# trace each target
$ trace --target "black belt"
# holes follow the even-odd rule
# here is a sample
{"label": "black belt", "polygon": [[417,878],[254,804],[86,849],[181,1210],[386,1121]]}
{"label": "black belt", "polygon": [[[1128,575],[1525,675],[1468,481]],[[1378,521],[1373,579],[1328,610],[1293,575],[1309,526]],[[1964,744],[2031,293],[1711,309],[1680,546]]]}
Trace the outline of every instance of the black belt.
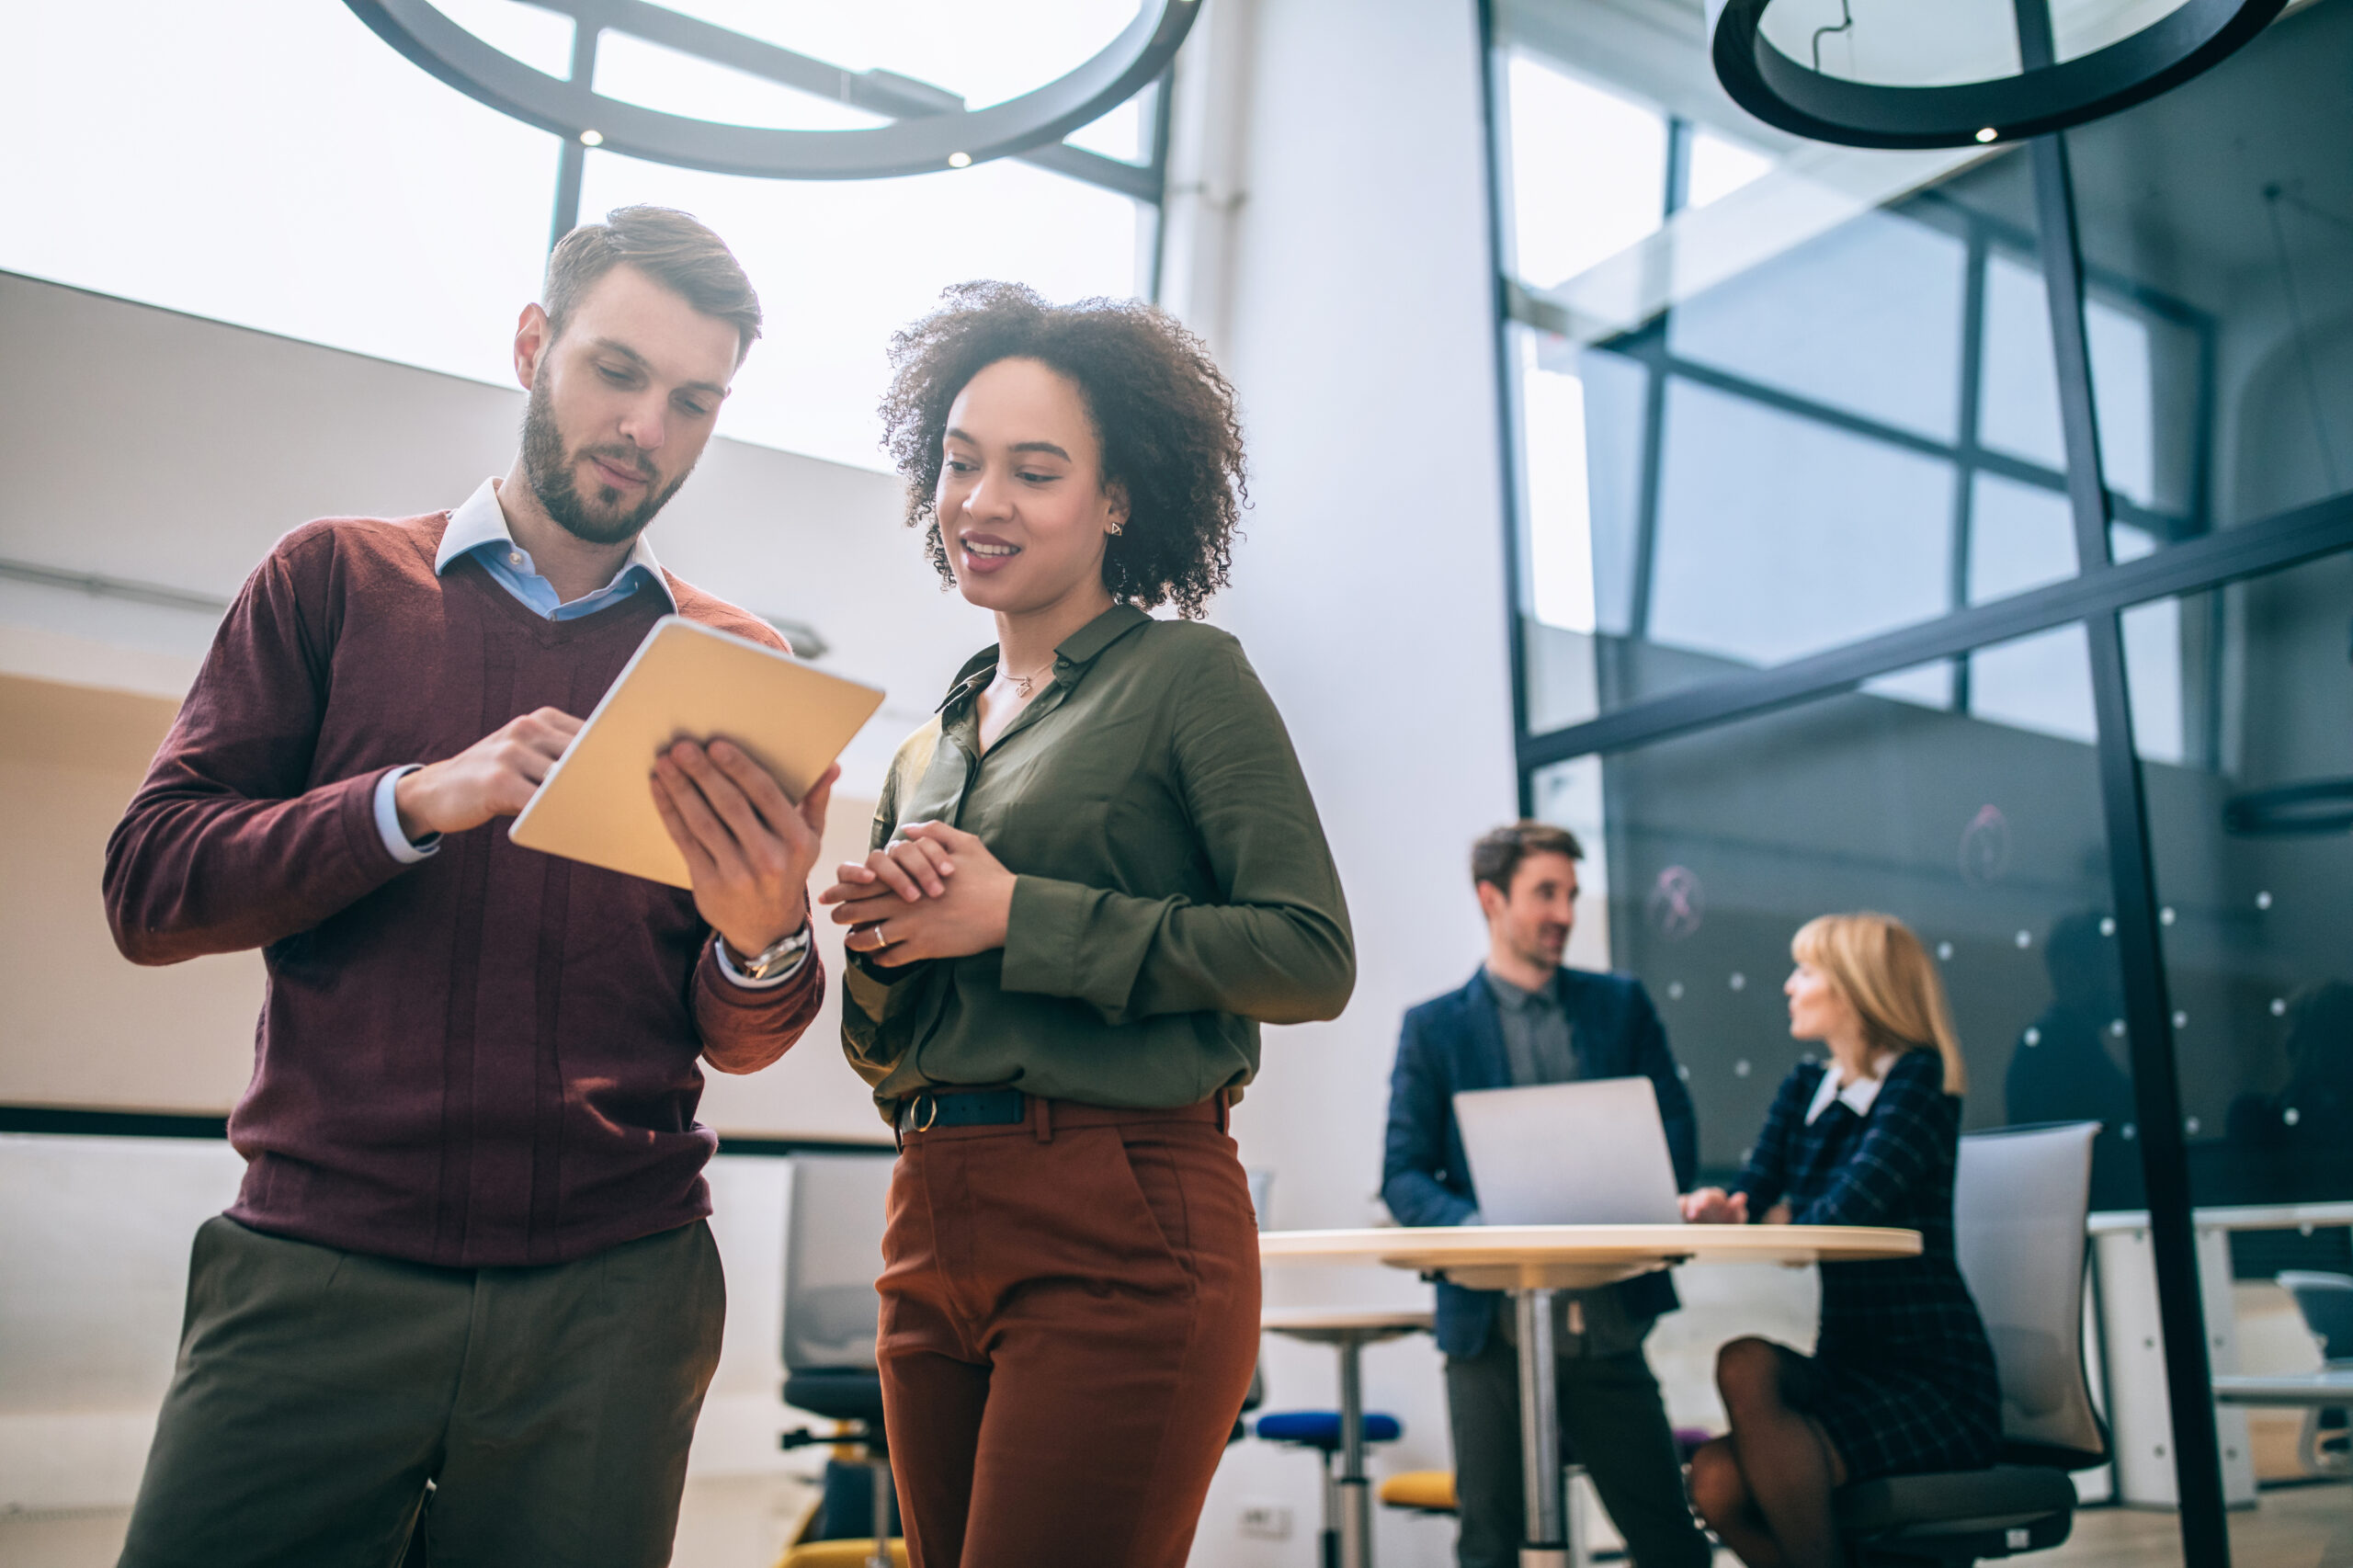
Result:
{"label": "black belt", "polygon": [[943,1093],[921,1092],[900,1100],[895,1123],[900,1133],[926,1131],[941,1128],[1021,1124],[1029,1119],[1030,1096],[1013,1088]]}

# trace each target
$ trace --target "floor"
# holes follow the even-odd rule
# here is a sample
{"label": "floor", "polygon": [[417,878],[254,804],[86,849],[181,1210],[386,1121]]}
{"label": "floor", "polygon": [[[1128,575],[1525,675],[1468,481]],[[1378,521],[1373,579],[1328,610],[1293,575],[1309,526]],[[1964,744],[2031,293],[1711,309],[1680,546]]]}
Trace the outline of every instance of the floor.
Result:
{"label": "floor", "polygon": [[[773,1568],[790,1535],[798,1529],[816,1498],[813,1485],[787,1474],[690,1478],[683,1502],[674,1560],[678,1568]],[[129,1508],[109,1507],[32,1512],[0,1510],[0,1568],[111,1568],[121,1548],[129,1518]]]}
{"label": "floor", "polygon": [[[2279,1487],[2263,1492],[2256,1508],[2235,1511],[2229,1517],[2233,1568],[2353,1568],[2353,1485],[2339,1483]],[[2063,1547],[2032,1561],[2053,1568],[2160,1568],[2183,1562],[2176,1517],[2167,1511],[2100,1506],[2079,1513],[2072,1537]]]}
{"label": "floor", "polygon": [[[689,1483],[675,1560],[679,1568],[770,1568],[810,1495],[805,1484],[783,1476],[714,1477]],[[2335,1483],[2267,1489],[2257,1508],[2232,1515],[2233,1568],[2353,1568],[2353,1484]],[[119,1549],[128,1510],[93,1509],[36,1514],[0,1514],[0,1568],[106,1568]],[[2097,1506],[2080,1513],[2071,1540],[2061,1548],[2031,1560],[2037,1568],[2166,1568],[2182,1562],[2174,1516],[2159,1511]],[[1722,1568],[1733,1568],[1730,1554],[1720,1554]]]}

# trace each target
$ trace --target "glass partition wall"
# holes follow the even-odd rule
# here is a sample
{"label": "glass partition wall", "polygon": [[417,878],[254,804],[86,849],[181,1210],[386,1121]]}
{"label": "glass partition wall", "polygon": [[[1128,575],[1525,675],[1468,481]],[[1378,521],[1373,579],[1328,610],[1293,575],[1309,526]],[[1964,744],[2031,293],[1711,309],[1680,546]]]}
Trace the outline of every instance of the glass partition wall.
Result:
{"label": "glass partition wall", "polygon": [[[1512,517],[1509,599],[1523,809],[1580,832],[1614,967],[1642,978],[1663,1011],[1699,1108],[1705,1168],[1733,1170],[1792,1061],[1779,992],[1794,928],[1816,913],[1876,907],[1905,918],[1941,962],[1968,1059],[1968,1126],[2097,1119],[2094,1207],[2149,1211],[2169,1383],[2201,1388],[2208,1372],[2191,1209],[2353,1200],[2353,0],[2302,6],[2224,66],[2130,113],[2035,145],[1880,153],[1795,143],[1744,117],[1715,90],[1699,41],[1661,49],[1601,0],[1498,0],[1489,10],[1499,348]],[[2220,1448],[2212,1406],[2183,1401],[2170,1434],[2188,1562],[2227,1560]],[[2343,1221],[2234,1238],[2242,1277],[2348,1263]]]}

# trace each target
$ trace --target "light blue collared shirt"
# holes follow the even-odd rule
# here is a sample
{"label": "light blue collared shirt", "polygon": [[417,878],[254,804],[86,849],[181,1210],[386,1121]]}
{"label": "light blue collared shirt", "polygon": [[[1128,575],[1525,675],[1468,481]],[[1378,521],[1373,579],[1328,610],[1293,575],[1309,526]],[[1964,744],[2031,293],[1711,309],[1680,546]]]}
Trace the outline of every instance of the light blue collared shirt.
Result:
{"label": "light blue collared shirt", "polygon": [[[546,619],[562,622],[593,614],[633,596],[642,582],[651,582],[675,612],[676,600],[648,541],[641,531],[618,574],[605,587],[567,603],[561,601],[554,586],[537,572],[532,557],[515,541],[498,499],[496,479],[488,479],[460,506],[452,511],[435,561],[436,575],[444,575],[457,561],[471,556],[479,561],[492,579],[515,598]],[[438,852],[438,835],[421,844],[410,840],[400,825],[394,794],[398,781],[422,765],[412,765],[385,774],[373,797],[375,821],[386,848],[402,864],[415,864]],[[723,942],[714,936],[714,949],[722,972],[733,983],[750,988],[767,988],[786,983],[799,972],[807,954],[783,972],[757,982],[745,978],[730,960]]]}
{"label": "light blue collared shirt", "polygon": [[620,571],[605,587],[567,603],[560,601],[555,587],[537,572],[533,558],[514,540],[498,498],[495,480],[485,480],[465,503],[452,511],[435,561],[436,575],[445,574],[460,558],[471,555],[482,563],[492,578],[518,600],[547,619],[562,621],[585,617],[631,597],[642,580],[653,582],[675,613],[677,605],[644,533],[638,534]]}

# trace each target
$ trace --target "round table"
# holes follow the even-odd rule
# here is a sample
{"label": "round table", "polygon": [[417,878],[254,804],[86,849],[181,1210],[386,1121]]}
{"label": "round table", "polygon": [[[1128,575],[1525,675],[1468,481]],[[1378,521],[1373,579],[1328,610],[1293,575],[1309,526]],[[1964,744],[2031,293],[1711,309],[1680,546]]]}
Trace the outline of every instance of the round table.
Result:
{"label": "round table", "polygon": [[1262,1312],[1262,1328],[1303,1341],[1333,1345],[1338,1349],[1341,1467],[1334,1482],[1337,1503],[1329,1512],[1338,1532],[1337,1553],[1341,1568],[1369,1568],[1370,1562],[1370,1485],[1364,1470],[1363,1415],[1359,1354],[1362,1346],[1431,1329],[1435,1316],[1428,1308],[1336,1309],[1306,1307],[1267,1309]]}
{"label": "round table", "polygon": [[1790,1266],[1917,1256],[1922,1246],[1915,1231],[1870,1227],[1664,1224],[1660,1225],[1478,1226],[1269,1233],[1259,1237],[1264,1262],[1377,1264],[1442,1277],[1459,1286],[1511,1292],[1517,1312],[1528,1539],[1521,1550],[1521,1568],[1565,1568],[1569,1562],[1553,1377],[1552,1297],[1557,1290],[1595,1288],[1689,1261],[1772,1263]]}

